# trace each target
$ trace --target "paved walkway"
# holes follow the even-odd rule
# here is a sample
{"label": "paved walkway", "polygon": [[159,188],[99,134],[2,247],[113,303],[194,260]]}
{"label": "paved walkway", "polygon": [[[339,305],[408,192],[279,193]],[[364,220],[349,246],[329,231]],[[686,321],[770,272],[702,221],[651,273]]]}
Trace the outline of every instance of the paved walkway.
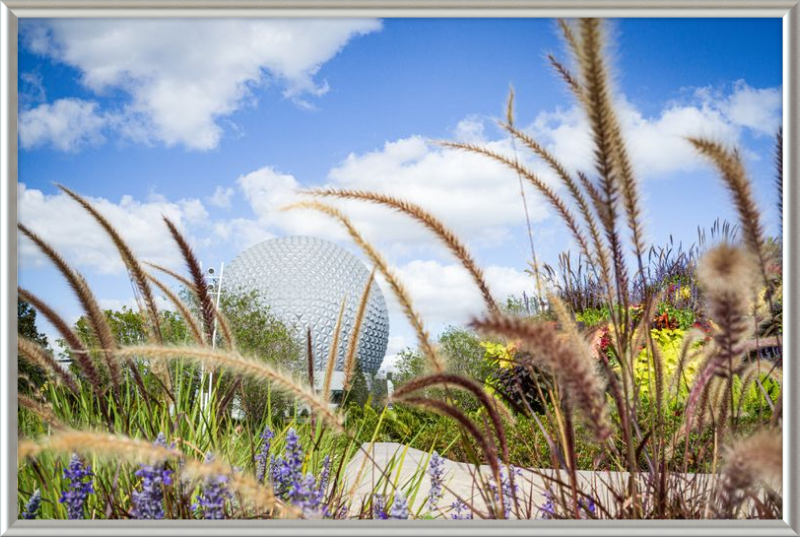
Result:
{"label": "paved walkway", "polygon": [[[350,489],[358,480],[358,485],[354,490],[354,506],[357,510],[361,503],[368,500],[376,486],[390,495],[393,487],[381,488],[386,482],[384,475],[388,475],[391,482],[406,490],[419,484],[416,494],[411,494],[409,501],[411,513],[423,516],[428,512],[426,504],[430,488],[430,479],[427,473],[429,454],[425,452],[397,443],[375,443],[370,451],[372,460],[365,460],[364,451],[369,450],[369,444],[364,444],[361,451],[348,463],[345,475]],[[444,496],[438,503],[439,511],[435,514],[449,517],[450,507],[457,497],[472,505],[481,512],[488,512],[487,503],[475,487],[474,466],[467,464],[444,459]],[[536,518],[542,516],[539,509],[547,501],[544,495],[547,485],[557,478],[568,483],[568,473],[546,469],[524,470],[514,477],[518,488],[519,513],[511,512],[511,518]],[[611,490],[625,490],[630,474],[624,472],[600,472],[580,471],[578,477],[581,490],[606,504],[613,504]],[[703,474],[687,476],[700,494],[710,476]],[[488,465],[480,465],[480,473],[485,476],[492,476]],[[680,475],[675,475],[674,479],[685,479]],[[644,473],[639,479],[642,484],[645,477]]]}

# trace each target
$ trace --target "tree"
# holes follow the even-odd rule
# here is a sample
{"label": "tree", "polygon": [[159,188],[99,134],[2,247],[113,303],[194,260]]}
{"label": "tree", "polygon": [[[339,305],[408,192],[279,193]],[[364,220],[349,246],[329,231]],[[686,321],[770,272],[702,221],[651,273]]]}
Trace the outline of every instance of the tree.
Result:
{"label": "tree", "polygon": [[361,367],[360,363],[356,360],[351,386],[344,397],[346,406],[354,404],[363,407],[367,404],[370,398],[370,392],[366,377]]}
{"label": "tree", "polygon": [[440,349],[447,361],[447,370],[452,373],[459,374],[481,382],[485,380],[492,370],[491,366],[484,358],[485,350],[481,343],[481,338],[475,333],[462,327],[448,326],[439,338]]}
{"label": "tree", "polygon": [[[45,334],[39,332],[36,323],[37,312],[31,305],[22,300],[18,299],[18,335],[33,341],[45,348],[48,348],[48,340]],[[41,368],[31,365],[27,360],[18,357],[18,390],[21,392],[29,393],[32,386],[40,386],[46,381],[46,374]]]}
{"label": "tree", "polygon": [[[300,369],[301,347],[294,333],[282,322],[270,312],[269,308],[263,305],[256,292],[242,294],[225,294],[221,297],[220,308],[228,321],[238,350],[248,356],[265,362],[270,365],[283,369],[294,370]],[[283,393],[275,390],[263,382],[242,378],[240,391],[242,407],[251,424],[256,428],[263,420],[271,406],[274,415],[279,415],[291,405],[291,399]],[[219,389],[220,397],[233,388],[234,377],[228,374],[220,380]]]}
{"label": "tree", "polygon": [[396,385],[400,385],[413,378],[423,375],[426,370],[426,358],[417,350],[408,347],[398,353],[394,368],[393,380]]}

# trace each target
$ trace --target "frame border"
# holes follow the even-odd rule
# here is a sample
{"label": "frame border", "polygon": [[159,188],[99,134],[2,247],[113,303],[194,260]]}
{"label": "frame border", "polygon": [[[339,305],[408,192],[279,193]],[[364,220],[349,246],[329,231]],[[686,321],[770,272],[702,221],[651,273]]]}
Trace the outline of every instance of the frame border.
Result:
{"label": "frame border", "polygon": [[800,180],[798,176],[800,147],[800,9],[796,0],[345,0],[0,0],[0,191],[0,380],[0,536],[18,537],[54,535],[73,536],[114,534],[119,536],[242,535],[300,535],[334,537],[380,533],[389,537],[412,534],[420,537],[447,534],[479,537],[498,530],[509,536],[538,534],[544,536],[619,536],[647,534],[653,537],[687,536],[800,537],[800,458],[787,457],[800,442],[800,363],[784,361],[784,380],[791,389],[783,391],[784,520],[764,521],[503,521],[475,521],[465,524],[454,521],[290,521],[251,522],[247,521],[200,522],[170,521],[17,521],[16,460],[17,438],[7,433],[17,429],[15,367],[16,357],[17,217],[17,42],[18,17],[203,17],[223,16],[338,17],[366,16],[397,17],[546,17],[561,16],[648,17],[778,17],[783,18],[783,122],[785,147],[783,169],[789,179],[784,182],[784,251],[784,324],[784,350],[790,356],[800,356],[800,303],[797,299],[800,280],[800,210]]}

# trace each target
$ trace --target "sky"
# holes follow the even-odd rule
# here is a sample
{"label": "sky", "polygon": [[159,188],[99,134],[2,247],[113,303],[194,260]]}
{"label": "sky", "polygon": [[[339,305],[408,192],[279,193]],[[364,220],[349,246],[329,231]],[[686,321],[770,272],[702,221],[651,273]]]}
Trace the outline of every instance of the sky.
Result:
{"label": "sky", "polygon": [[[370,190],[400,196],[425,207],[458,233],[476,257],[497,300],[535,290],[527,269],[530,251],[517,175],[482,157],[443,148],[432,141],[444,139],[473,142],[510,155],[515,148],[494,122],[503,115],[510,86],[516,91],[516,123],[554,153],[570,171],[593,171],[587,120],[546,60],[548,52],[569,61],[555,21],[548,19],[51,19],[19,20],[19,152],[18,219],[47,240],[87,278],[104,308],[134,306],[132,287],[111,242],[84,211],[55,187],[58,182],[87,197],[118,228],[140,258],[181,270],[182,261],[160,217],[167,214],[188,237],[206,267],[229,263],[240,251],[265,239],[290,235],[311,235],[335,241],[361,257],[344,232],[324,215],[279,209],[304,198],[299,191],[320,186]],[[713,168],[695,154],[683,137],[700,134],[742,149],[769,236],[779,234],[772,151],[782,115],[782,24],[780,19],[620,19],[607,21],[615,100],[641,189],[646,243],[661,246],[671,238],[687,247],[718,218],[735,221],[728,195]],[[482,300],[464,270],[422,227],[386,209],[339,201],[358,229],[386,255],[434,335],[481,312]],[[18,283],[49,301],[69,322],[82,313],[65,282],[29,241],[19,238]],[[539,261],[556,265],[559,252],[576,249],[560,219],[530,187],[525,191]],[[413,333],[385,284],[391,328],[386,367],[400,350],[415,343]],[[518,158],[561,193],[557,180],[542,163],[519,149]],[[41,324],[52,342],[57,338],[51,326]]]}

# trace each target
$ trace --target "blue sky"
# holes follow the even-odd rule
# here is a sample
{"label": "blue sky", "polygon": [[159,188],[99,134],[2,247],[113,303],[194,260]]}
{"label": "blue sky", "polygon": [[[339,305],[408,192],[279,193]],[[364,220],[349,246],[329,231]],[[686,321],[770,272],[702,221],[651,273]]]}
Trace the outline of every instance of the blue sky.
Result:
{"label": "blue sky", "polygon": [[[338,241],[355,252],[343,233],[322,216],[277,212],[278,207],[298,199],[296,189],[321,185],[370,189],[405,196],[436,213],[462,235],[482,264],[498,298],[533,287],[526,274],[527,250],[523,211],[515,175],[484,159],[442,149],[426,141],[445,138],[473,141],[507,152],[511,146],[492,121],[503,114],[509,84],[516,89],[518,123],[547,146],[571,169],[592,169],[584,118],[545,60],[548,52],[567,58],[554,21],[543,19],[231,20],[20,20],[20,87],[19,219],[51,241],[86,276],[107,308],[132,303],[131,289],[109,243],[93,223],[52,186],[58,181],[92,199],[120,229],[141,257],[179,268],[181,263],[159,220],[163,212],[178,222],[206,264],[228,263],[241,249],[273,236],[310,234]],[[782,25],[780,19],[625,19],[610,21],[611,54],[621,118],[640,180],[649,243],[662,244],[671,236],[687,245],[695,240],[697,226],[708,228],[717,217],[734,219],[726,194],[712,168],[694,155],[681,136],[702,134],[742,147],[770,233],[777,233],[772,158],[773,137],[782,115]],[[419,227],[383,210],[347,204],[341,205],[391,259],[434,333],[479,311],[480,299],[461,269]],[[19,284],[50,300],[69,320],[81,313],[63,282],[26,241],[20,241]],[[559,252],[574,247],[560,222],[534,192],[528,192],[537,249],[543,261],[554,263]],[[392,300],[390,355],[414,340]],[[526,162],[547,181],[553,178],[540,163],[525,155]]]}

